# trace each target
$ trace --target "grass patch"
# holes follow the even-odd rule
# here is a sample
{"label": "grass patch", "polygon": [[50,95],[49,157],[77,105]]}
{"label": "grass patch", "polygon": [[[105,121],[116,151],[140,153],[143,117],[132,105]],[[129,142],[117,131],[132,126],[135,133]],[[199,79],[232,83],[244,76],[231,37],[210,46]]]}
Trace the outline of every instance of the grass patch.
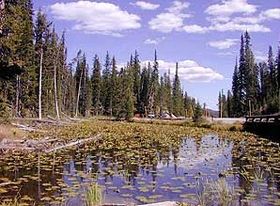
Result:
{"label": "grass patch", "polygon": [[26,134],[25,132],[17,128],[12,126],[13,125],[5,124],[0,124],[0,141],[5,138],[8,139],[18,139],[23,138]]}
{"label": "grass patch", "polygon": [[93,183],[95,184],[91,185],[89,189],[86,193],[86,206],[98,206],[102,205],[102,189],[97,183]]}

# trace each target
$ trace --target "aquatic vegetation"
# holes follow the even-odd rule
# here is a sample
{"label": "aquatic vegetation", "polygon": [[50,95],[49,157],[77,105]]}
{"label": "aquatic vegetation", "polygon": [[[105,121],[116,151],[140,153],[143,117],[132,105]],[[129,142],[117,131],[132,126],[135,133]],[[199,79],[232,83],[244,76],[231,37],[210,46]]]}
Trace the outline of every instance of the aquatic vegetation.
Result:
{"label": "aquatic vegetation", "polygon": [[210,187],[212,191],[212,196],[215,202],[222,206],[226,206],[235,205],[235,202],[234,202],[237,195],[236,194],[233,187],[232,187],[227,183],[225,178],[221,178],[211,183]]}
{"label": "aquatic vegetation", "polygon": [[86,206],[98,206],[102,204],[102,190],[100,186],[96,183],[95,183],[91,185],[89,189],[86,193]]}
{"label": "aquatic vegetation", "polygon": [[[49,130],[47,134],[49,138],[59,138],[60,142],[71,142],[101,134],[102,138],[92,142],[67,148],[50,153],[43,153],[39,155],[35,152],[25,153],[19,151],[12,153],[5,153],[0,156],[0,202],[15,196],[20,187],[21,200],[28,203],[62,205],[72,201],[81,205],[86,202],[87,197],[92,198],[97,191],[101,190],[101,202],[96,199],[95,205],[103,203],[122,203],[141,204],[167,200],[181,202],[192,205],[206,205],[214,202],[219,202],[223,205],[231,205],[237,196],[241,202],[252,204],[258,201],[264,204],[278,205],[280,190],[278,186],[280,182],[280,154],[279,145],[263,139],[259,139],[249,133],[222,131],[217,132],[211,129],[187,126],[177,122],[167,122],[163,124],[159,122],[148,123],[134,122],[129,123],[106,120],[93,120]],[[35,139],[44,138],[46,134],[38,134],[34,133],[29,136]],[[92,185],[93,181],[99,188]]]}

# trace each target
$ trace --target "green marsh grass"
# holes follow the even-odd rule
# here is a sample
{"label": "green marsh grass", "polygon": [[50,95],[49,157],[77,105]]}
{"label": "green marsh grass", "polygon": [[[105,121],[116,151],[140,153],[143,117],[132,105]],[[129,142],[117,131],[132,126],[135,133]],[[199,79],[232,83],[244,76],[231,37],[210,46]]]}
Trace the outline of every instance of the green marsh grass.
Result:
{"label": "green marsh grass", "polygon": [[89,189],[86,193],[86,206],[98,206],[102,205],[102,188],[96,183],[95,183],[91,185]]}

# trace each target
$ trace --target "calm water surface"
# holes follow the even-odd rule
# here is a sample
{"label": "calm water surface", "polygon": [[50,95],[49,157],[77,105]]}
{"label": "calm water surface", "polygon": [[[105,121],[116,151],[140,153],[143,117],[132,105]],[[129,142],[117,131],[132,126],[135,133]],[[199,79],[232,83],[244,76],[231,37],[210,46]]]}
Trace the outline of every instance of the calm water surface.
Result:
{"label": "calm water surface", "polygon": [[261,139],[254,143],[244,141],[234,142],[209,135],[202,138],[183,138],[176,147],[156,147],[151,150],[142,145],[136,149],[107,150],[105,146],[99,145],[88,145],[75,150],[68,150],[61,153],[45,155],[37,155],[33,154],[23,155],[16,153],[9,155],[5,154],[0,157],[0,201],[12,199],[16,196],[28,203],[35,202],[41,205],[59,205],[62,201],[68,205],[79,205],[83,204],[85,193],[91,184],[97,182],[102,186],[104,203],[117,203],[136,204],[163,201],[177,201],[197,204],[197,198],[205,189],[204,185],[208,182],[212,182],[224,178],[236,196],[234,204],[239,205],[280,205],[280,156],[279,145]]}

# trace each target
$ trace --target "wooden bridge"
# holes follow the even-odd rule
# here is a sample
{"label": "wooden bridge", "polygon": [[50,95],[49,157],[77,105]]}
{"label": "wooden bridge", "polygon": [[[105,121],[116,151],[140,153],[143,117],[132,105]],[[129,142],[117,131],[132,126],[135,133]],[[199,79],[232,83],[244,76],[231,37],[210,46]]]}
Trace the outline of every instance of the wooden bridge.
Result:
{"label": "wooden bridge", "polygon": [[244,129],[247,131],[266,136],[267,138],[275,140],[279,142],[280,142],[280,113],[276,114],[270,115],[247,116],[244,125]]}
{"label": "wooden bridge", "polygon": [[280,124],[280,114],[275,114],[273,115],[268,115],[252,116],[247,116],[246,119],[246,123],[261,124],[268,124],[272,123],[272,124],[276,123]]}

